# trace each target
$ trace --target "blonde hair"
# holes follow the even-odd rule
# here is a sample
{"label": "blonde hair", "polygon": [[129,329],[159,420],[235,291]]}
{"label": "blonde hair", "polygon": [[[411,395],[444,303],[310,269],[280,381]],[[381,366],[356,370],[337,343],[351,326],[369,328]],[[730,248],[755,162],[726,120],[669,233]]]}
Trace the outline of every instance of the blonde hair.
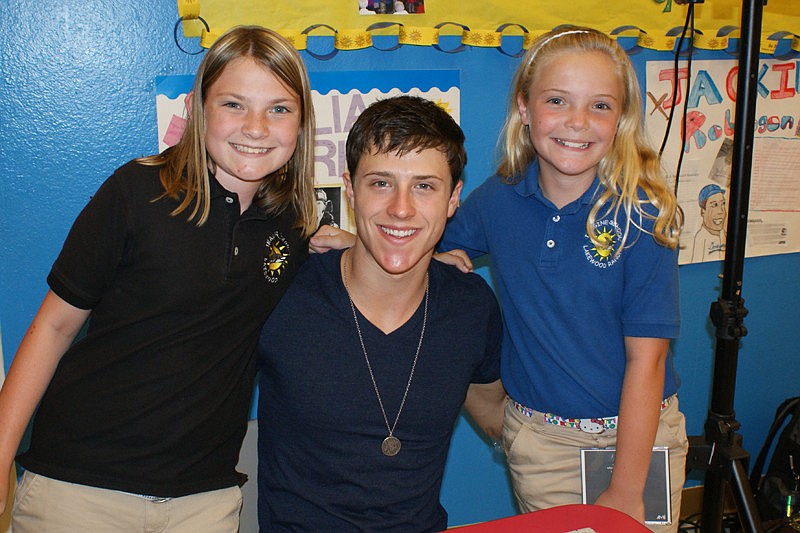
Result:
{"label": "blonde hair", "polygon": [[303,61],[292,45],[276,32],[259,26],[238,26],[229,30],[219,37],[206,53],[198,69],[193,88],[191,109],[183,135],[175,146],[159,154],[138,159],[142,164],[160,166],[160,179],[166,196],[181,201],[173,216],[190,209],[188,220],[195,220],[198,226],[204,224],[210,213],[210,184],[209,165],[215,171],[215,165],[206,152],[204,108],[206,94],[231,61],[243,57],[251,59],[271,72],[301,98],[300,124],[295,152],[284,166],[262,180],[253,202],[273,216],[293,207],[298,217],[297,226],[306,238],[316,230],[316,220],[313,175],[313,156],[315,123],[309,81]]}
{"label": "blonde hair", "polygon": [[[592,206],[586,222],[587,234],[598,247],[609,245],[598,240],[593,229],[596,218],[613,213],[615,219],[620,211],[625,213],[627,221],[619,242],[615,246],[617,255],[624,248],[631,226],[651,235],[659,245],[676,249],[683,220],[683,215],[673,192],[668,186],[666,176],[655,151],[650,145],[644,133],[641,95],[637,77],[627,54],[616,42],[597,30],[574,26],[564,26],[544,34],[535,40],[525,55],[513,78],[506,119],[500,139],[500,161],[496,172],[509,184],[517,183],[536,155],[530,135],[519,114],[517,102],[518,96],[528,101],[530,89],[539,72],[539,68],[561,53],[575,51],[602,53],[612,60],[623,91],[620,116],[615,137],[610,149],[598,164],[597,175],[604,189]],[[645,230],[642,223],[647,219],[654,220],[652,232]],[[648,203],[658,211],[655,215],[645,210]],[[639,188],[647,198],[640,198]]]}

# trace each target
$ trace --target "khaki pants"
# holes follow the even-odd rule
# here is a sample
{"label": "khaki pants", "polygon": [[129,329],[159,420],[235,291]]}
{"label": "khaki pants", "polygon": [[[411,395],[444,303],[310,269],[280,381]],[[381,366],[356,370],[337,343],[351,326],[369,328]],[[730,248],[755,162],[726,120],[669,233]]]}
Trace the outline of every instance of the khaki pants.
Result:
{"label": "khaki pants", "polygon": [[[11,511],[12,506],[10,502],[3,502],[7,504],[5,510],[0,516],[0,533],[6,533],[10,531]],[[16,485],[16,471],[14,463],[12,463],[9,479],[9,498],[14,496]]]}
{"label": "khaki pants", "polygon": [[132,494],[59,481],[29,472],[24,472],[15,496],[12,517],[12,529],[14,533],[25,533],[124,532],[139,531],[147,533],[153,532],[190,533],[234,533],[238,531],[242,497],[239,487],[228,488],[176,498],[155,500]]}
{"label": "khaki pants", "polygon": [[[503,433],[503,444],[506,452],[515,498],[522,512],[529,512],[561,505],[581,503],[580,448],[587,448],[615,446],[617,429],[608,429],[599,434],[590,434],[574,428],[561,427],[544,422],[542,413],[534,411],[531,418],[514,409],[513,401],[509,401],[506,406]],[[671,525],[646,524],[650,529],[657,532],[676,532],[678,527],[681,493],[685,480],[685,461],[688,445],[683,414],[679,411],[676,397],[661,413],[654,446],[668,446],[671,482]]]}

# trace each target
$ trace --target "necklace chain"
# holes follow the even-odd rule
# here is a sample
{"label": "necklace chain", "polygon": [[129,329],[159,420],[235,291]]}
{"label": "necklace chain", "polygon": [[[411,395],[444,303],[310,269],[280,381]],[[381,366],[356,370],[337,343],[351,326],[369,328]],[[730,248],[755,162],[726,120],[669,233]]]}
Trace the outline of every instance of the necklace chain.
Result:
{"label": "necklace chain", "polygon": [[342,265],[343,271],[343,283],[347,294],[358,336],[366,363],[374,389],[388,432],[389,438],[394,438],[394,432],[405,404],[410,388],[423,341],[427,320],[429,289],[429,283],[427,271],[425,279],[425,294],[423,320],[419,341],[416,350],[408,379],[401,403],[393,424],[390,426],[389,422],[368,355],[358,320],[356,310],[350,291],[348,280],[347,261],[347,257],[343,257]]}

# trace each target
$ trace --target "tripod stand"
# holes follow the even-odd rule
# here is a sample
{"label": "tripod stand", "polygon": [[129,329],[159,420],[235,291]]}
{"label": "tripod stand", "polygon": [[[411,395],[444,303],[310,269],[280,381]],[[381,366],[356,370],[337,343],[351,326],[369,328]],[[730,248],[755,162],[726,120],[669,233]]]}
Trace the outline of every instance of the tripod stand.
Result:
{"label": "tripod stand", "polygon": [[740,426],[733,411],[739,341],[747,333],[742,321],[747,314],[741,294],[743,265],[744,260],[753,147],[757,83],[762,15],[764,0],[743,0],[740,34],[740,47],[729,205],[729,215],[721,294],[718,300],[711,305],[710,316],[715,327],[716,347],[711,401],[704,436],[690,438],[690,446],[687,458],[687,469],[702,469],[706,471],[701,523],[703,533],[721,532],[725,489],[731,481],[741,520],[746,531],[759,533],[763,531],[747,476],[749,454],[741,447],[741,436],[736,433]]}

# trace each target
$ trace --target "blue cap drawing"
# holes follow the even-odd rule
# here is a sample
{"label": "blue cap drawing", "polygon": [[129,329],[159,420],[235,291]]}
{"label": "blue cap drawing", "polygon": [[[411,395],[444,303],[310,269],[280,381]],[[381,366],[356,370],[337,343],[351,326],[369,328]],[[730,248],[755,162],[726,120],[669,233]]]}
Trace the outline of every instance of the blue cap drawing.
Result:
{"label": "blue cap drawing", "polygon": [[701,208],[703,207],[707,199],[712,196],[716,194],[726,192],[722,188],[715,184],[709,184],[701,189],[698,195],[698,202]]}

